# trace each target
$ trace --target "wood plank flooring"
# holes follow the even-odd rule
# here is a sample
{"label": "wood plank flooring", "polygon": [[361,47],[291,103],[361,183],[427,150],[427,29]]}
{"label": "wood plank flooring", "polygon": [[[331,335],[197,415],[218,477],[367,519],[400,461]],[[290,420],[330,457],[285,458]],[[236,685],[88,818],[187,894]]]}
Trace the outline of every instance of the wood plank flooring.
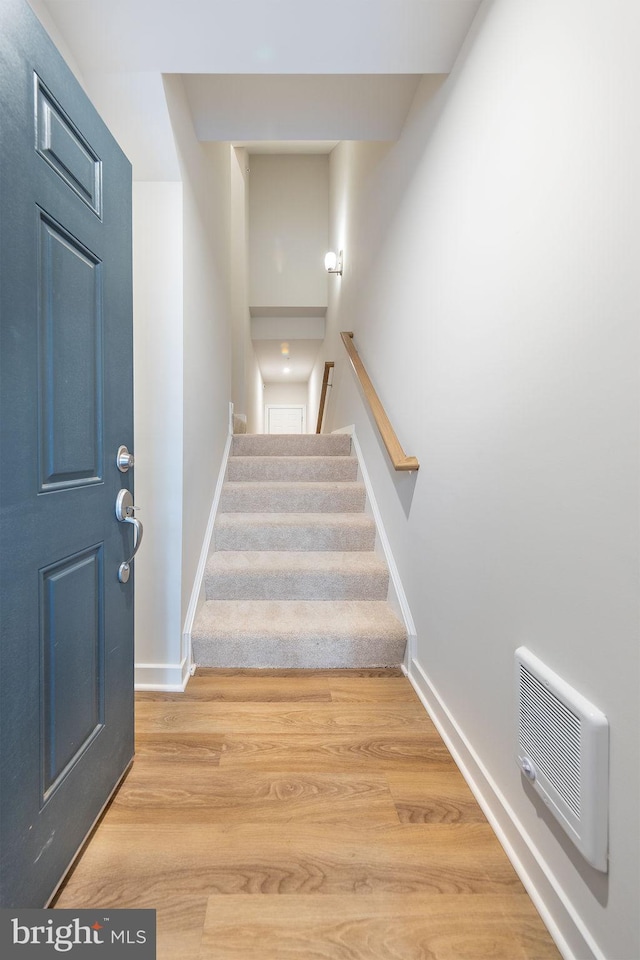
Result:
{"label": "wood plank flooring", "polygon": [[254,671],[202,670],[190,681],[186,694],[137,694],[137,759],[56,899],[56,907],[146,907],[158,910],[158,960],[459,960],[559,960],[559,953],[478,806],[406,678],[397,671]]}

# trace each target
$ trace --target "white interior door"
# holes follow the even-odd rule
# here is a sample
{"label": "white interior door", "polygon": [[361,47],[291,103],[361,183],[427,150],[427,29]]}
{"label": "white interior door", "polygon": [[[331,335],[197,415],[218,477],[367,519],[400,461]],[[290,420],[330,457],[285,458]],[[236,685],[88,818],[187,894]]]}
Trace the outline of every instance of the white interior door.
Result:
{"label": "white interior door", "polygon": [[266,432],[270,434],[301,434],[305,432],[306,426],[306,407],[303,405],[266,405],[265,412]]}

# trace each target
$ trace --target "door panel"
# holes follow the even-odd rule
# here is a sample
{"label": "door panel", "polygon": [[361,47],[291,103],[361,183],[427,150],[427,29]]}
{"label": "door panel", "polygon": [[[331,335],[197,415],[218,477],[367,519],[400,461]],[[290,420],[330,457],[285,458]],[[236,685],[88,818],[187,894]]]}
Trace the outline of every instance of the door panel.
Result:
{"label": "door panel", "polygon": [[37,150],[68,185],[74,191],[82,198],[97,215],[101,217],[101,179],[102,165],[99,158],[72,123],[36,74],[34,78],[36,86],[35,100],[37,140]]}
{"label": "door panel", "polygon": [[41,490],[62,489],[71,485],[102,481],[103,402],[102,397],[102,271],[99,259],[40,210],[39,302],[40,386]]}
{"label": "door panel", "polygon": [[90,744],[104,724],[104,618],[103,614],[104,590],[103,547],[99,546],[55,564],[41,572],[40,615],[42,638],[42,768],[43,772],[41,804],[45,802],[59,784],[70,766]]}
{"label": "door panel", "polygon": [[132,447],[131,167],[24,0],[2,0],[0,7],[0,683],[0,903],[4,906],[41,906],[47,903],[130,761],[133,751],[133,580],[120,585],[116,570],[131,553],[131,530],[116,520],[114,506],[119,489],[131,485],[131,473],[121,475],[114,461],[120,443]]}
{"label": "door panel", "polygon": [[267,432],[271,434],[300,434],[304,432],[304,418],[305,408],[300,405],[267,405]]}

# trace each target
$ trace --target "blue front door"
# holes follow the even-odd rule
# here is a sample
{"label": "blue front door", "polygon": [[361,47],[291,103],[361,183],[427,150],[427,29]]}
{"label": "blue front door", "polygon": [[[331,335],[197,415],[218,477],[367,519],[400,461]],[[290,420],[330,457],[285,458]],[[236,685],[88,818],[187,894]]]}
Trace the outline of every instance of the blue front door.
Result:
{"label": "blue front door", "polygon": [[118,523],[114,511],[118,491],[131,482],[115,465],[118,446],[132,443],[131,167],[24,0],[2,0],[0,7],[0,585],[0,841],[1,845],[0,906],[45,906],[128,765],[133,751],[133,581],[119,583],[118,566],[131,555],[131,526]]}

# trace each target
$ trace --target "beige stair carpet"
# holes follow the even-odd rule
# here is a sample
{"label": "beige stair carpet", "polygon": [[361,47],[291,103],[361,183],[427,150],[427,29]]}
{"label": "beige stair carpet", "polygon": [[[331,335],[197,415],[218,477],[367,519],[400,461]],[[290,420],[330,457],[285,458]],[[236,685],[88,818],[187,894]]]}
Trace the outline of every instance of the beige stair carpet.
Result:
{"label": "beige stair carpet", "polygon": [[366,497],[364,486],[357,478],[357,460],[352,454],[349,435],[246,435],[234,436],[205,576],[206,602],[197,616],[192,633],[193,659],[198,666],[272,668],[334,668],[394,666],[403,661],[407,632],[387,602],[389,578],[387,567],[375,551],[375,523],[365,511]]}

